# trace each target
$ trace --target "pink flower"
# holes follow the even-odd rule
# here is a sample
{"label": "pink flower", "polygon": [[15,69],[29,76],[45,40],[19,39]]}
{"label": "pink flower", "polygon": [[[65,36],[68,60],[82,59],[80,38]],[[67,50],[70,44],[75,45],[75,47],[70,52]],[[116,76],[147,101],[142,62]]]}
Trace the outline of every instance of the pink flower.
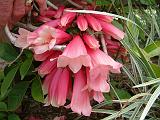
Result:
{"label": "pink flower", "polygon": [[51,10],[47,10],[45,14],[46,17],[48,17],[52,18],[56,13],[56,11]]}
{"label": "pink flower", "polygon": [[41,76],[48,74],[54,69],[57,67],[57,57],[62,53],[60,52],[55,52],[55,53],[51,55],[48,59],[42,62],[42,64],[38,67],[38,71],[39,75],[43,75]]}
{"label": "pink flower", "polygon": [[47,101],[46,105],[52,104],[51,105],[56,107],[63,106],[66,102],[66,100],[68,93],[70,81],[70,73],[68,69],[66,68],[62,69],[64,68],[57,68],[56,72],[53,75],[51,79],[50,84],[48,90],[48,94]]}
{"label": "pink flower", "polygon": [[45,60],[50,56],[56,52],[52,50],[48,51],[47,51],[41,54],[34,54],[34,59],[37,61],[44,61]]}
{"label": "pink flower", "polygon": [[61,25],[64,26],[65,26],[73,21],[76,16],[76,13],[68,12],[69,13],[65,13],[61,18]]}
{"label": "pink flower", "polygon": [[85,16],[87,20],[89,25],[93,30],[97,31],[101,31],[102,29],[101,25],[97,19],[92,16],[88,14],[85,14]]}
{"label": "pink flower", "polygon": [[33,32],[28,35],[28,39],[27,40],[30,45],[30,49],[31,48],[34,50],[35,54],[41,54],[47,51],[47,50],[51,50],[54,46],[55,44],[59,44],[63,43],[67,41],[71,38],[71,36],[63,31],[58,29],[56,29],[46,25],[44,25],[40,27],[35,31]]}
{"label": "pink flower", "polygon": [[85,87],[86,83],[86,79],[85,74],[84,75],[82,68],[80,71],[73,75],[75,76],[74,83],[73,92],[70,106],[72,110],[73,111],[79,114],[81,114],[81,113],[86,116],[90,116],[91,112],[91,107],[89,98],[89,94],[88,90],[81,90]]}
{"label": "pink flower", "polygon": [[90,70],[87,69],[87,83],[88,87],[96,91],[107,92],[109,92],[110,88],[109,85],[106,80],[108,79],[108,75],[110,71],[114,73],[120,73],[120,69],[122,66],[121,64],[113,60],[111,57],[100,50],[99,49],[93,50],[89,48],[87,49],[89,56],[90,54],[92,65],[91,63]]}
{"label": "pink flower", "polygon": [[99,102],[99,103],[104,101],[105,99],[102,92],[92,91],[93,97],[95,101]]}
{"label": "pink flower", "polygon": [[44,23],[52,21],[53,20],[49,18],[44,16],[39,16],[35,19],[39,22],[44,22]]}
{"label": "pink flower", "polygon": [[30,32],[30,31],[27,30],[22,28],[19,28],[19,31],[18,31],[20,35],[18,35],[18,37],[15,42],[14,44],[16,47],[23,48],[23,49],[28,47],[29,45],[27,42],[27,37]]}
{"label": "pink flower", "polygon": [[105,22],[101,21],[99,22],[101,23],[103,30],[103,32],[107,34],[112,36],[114,38],[118,40],[120,40],[124,38],[125,33],[120,30],[114,26],[110,23]]}
{"label": "pink flower", "polygon": [[60,117],[56,117],[52,120],[65,120],[67,118],[64,116],[58,116]]}
{"label": "pink flower", "polygon": [[88,26],[88,25],[87,21],[83,15],[79,15],[77,19],[77,23],[78,27],[81,31],[83,31],[87,30]]}
{"label": "pink flower", "polygon": [[111,23],[113,21],[114,17],[110,16],[103,15],[97,14],[93,14],[91,15],[97,19],[102,20],[102,21]]}
{"label": "pink flower", "polygon": [[49,22],[47,22],[43,25],[45,25],[55,28],[60,24],[60,19],[55,19],[57,20],[53,20]]}
{"label": "pink flower", "polygon": [[85,34],[84,36],[83,34],[83,39],[88,46],[93,49],[96,49],[100,47],[99,43],[100,42],[96,40],[95,37],[87,34]]}
{"label": "pink flower", "polygon": [[30,116],[28,120],[42,120],[38,117]]}
{"label": "pink flower", "polygon": [[54,14],[54,18],[60,18],[62,15],[64,10],[64,6],[62,6],[58,8],[58,11],[57,9],[55,16]]}
{"label": "pink flower", "polygon": [[40,13],[41,15],[45,15],[45,13],[47,9],[47,7],[46,0],[36,0],[36,1],[38,4],[40,8]]}
{"label": "pink flower", "polygon": [[86,47],[85,46],[81,38],[79,37],[81,36],[76,36],[67,46],[62,54],[62,55],[59,56],[57,64],[58,67],[66,67],[68,65],[71,70],[75,73],[76,73],[81,69],[82,65],[86,66],[90,66],[90,58],[88,54],[87,53]]}
{"label": "pink flower", "polygon": [[[43,93],[44,95],[48,94],[48,90],[54,76],[57,70],[57,67],[56,67],[47,75],[46,76],[43,82],[42,89],[43,89]],[[49,106],[50,103],[48,103],[48,98],[46,98],[46,104],[47,102]]]}

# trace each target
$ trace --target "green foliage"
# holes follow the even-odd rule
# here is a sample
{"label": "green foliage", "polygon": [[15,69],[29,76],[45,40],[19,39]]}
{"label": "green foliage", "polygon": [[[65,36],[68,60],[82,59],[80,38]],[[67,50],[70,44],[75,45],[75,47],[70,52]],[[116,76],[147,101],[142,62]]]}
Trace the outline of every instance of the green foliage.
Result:
{"label": "green foliage", "polygon": [[7,92],[8,88],[10,87],[11,83],[13,80],[18,70],[19,66],[15,66],[14,68],[10,70],[4,78],[4,79],[1,86],[1,96],[4,96]]}
{"label": "green foliage", "polygon": [[24,78],[27,74],[27,73],[29,70],[32,64],[33,58],[32,56],[29,56],[22,64],[20,67],[20,70],[21,80],[25,79]]}
{"label": "green foliage", "polygon": [[32,90],[31,88],[32,92],[31,90],[32,96],[34,99],[35,100],[39,102],[42,102],[43,104],[44,100],[43,94],[41,81],[39,77],[35,77],[33,80],[32,85]]}
{"label": "green foliage", "polygon": [[8,120],[21,120],[18,115],[12,113],[12,115],[11,113],[8,117]]}
{"label": "green foliage", "polygon": [[15,60],[18,55],[18,53],[16,51],[10,44],[6,43],[0,43],[0,58],[8,62],[10,62],[14,60]]}
{"label": "green foliage", "polygon": [[21,102],[22,101],[25,94],[27,90],[30,83],[26,81],[22,81],[24,82],[20,82],[14,86],[10,92],[9,91],[8,98],[8,110],[10,111],[14,111],[15,110],[20,106]]}

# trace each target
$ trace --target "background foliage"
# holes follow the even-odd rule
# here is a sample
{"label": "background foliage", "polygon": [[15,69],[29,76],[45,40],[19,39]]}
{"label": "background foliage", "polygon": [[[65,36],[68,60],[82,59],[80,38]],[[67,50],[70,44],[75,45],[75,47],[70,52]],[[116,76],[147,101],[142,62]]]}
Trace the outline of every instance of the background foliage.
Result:
{"label": "background foliage", "polygon": [[[129,61],[124,61],[119,59],[124,65],[121,75],[115,77],[115,74],[111,75],[111,93],[105,94],[106,100],[102,103],[94,105],[93,113],[101,113],[105,114],[104,120],[122,119],[123,120],[127,119],[130,120],[156,120],[160,119],[159,111],[160,105],[160,97],[159,99],[160,91],[160,25],[160,2],[155,0],[96,0],[96,5],[99,10],[113,13],[119,15],[118,20],[113,23],[125,31],[126,35],[125,39],[121,41],[122,45],[127,49],[128,53]],[[20,108],[21,104],[24,99],[29,99],[32,95],[32,99],[38,102],[43,102],[44,98],[42,93],[41,82],[41,78],[36,74],[35,69],[39,63],[35,62],[31,52],[27,50],[23,51],[22,55],[17,59],[16,59],[20,52],[18,49],[8,43],[0,43],[0,58],[7,62],[8,66],[4,70],[0,70],[0,119],[16,120],[20,120],[20,117],[16,114],[18,109]],[[91,3],[95,1],[92,0],[86,0]],[[122,19],[121,15],[126,18],[126,20]],[[83,116],[75,118],[79,119]]]}

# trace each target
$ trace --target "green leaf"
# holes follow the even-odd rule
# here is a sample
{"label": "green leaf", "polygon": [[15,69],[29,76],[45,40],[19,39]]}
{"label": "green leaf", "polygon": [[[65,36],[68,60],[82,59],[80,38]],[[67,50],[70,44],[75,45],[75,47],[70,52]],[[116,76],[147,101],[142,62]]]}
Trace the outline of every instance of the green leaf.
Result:
{"label": "green leaf", "polygon": [[156,3],[155,0],[140,0],[141,4],[148,5],[152,5]]}
{"label": "green leaf", "polygon": [[28,71],[30,68],[31,67],[33,58],[31,57],[29,58],[27,58],[22,64],[20,68],[21,81],[22,80],[23,80],[25,76],[26,76]]}
{"label": "green leaf", "polygon": [[8,117],[8,120],[21,120],[18,115],[12,113],[12,115],[11,113]]}
{"label": "green leaf", "polygon": [[144,48],[144,51],[148,53],[148,55],[150,58],[155,56],[160,55],[160,41],[156,41],[154,42],[151,44],[150,44]]}
{"label": "green leaf", "polygon": [[126,99],[131,97],[131,96],[126,90],[120,89],[115,89],[120,99]]}
{"label": "green leaf", "polygon": [[0,120],[3,120],[6,115],[4,112],[0,112]]}
{"label": "green leaf", "polygon": [[15,60],[18,55],[18,53],[16,51],[10,44],[6,43],[1,43],[0,46],[0,58],[8,62],[12,62],[11,61]]}
{"label": "green leaf", "polygon": [[160,84],[159,86],[154,92],[150,98],[145,108],[144,109],[140,118],[140,120],[144,120],[148,113],[150,109],[160,94]]}
{"label": "green leaf", "polygon": [[155,64],[151,63],[151,66],[155,73],[158,78],[160,77],[160,66],[159,66]]}
{"label": "green leaf", "polygon": [[41,81],[40,78],[36,77],[33,79],[33,80],[31,92],[32,92],[32,96],[34,99],[35,100],[39,102],[43,102],[42,103],[44,102],[44,98],[43,94]]}
{"label": "green leaf", "polygon": [[0,111],[6,111],[7,110],[7,106],[6,103],[2,102],[0,102]]}
{"label": "green leaf", "polygon": [[116,112],[109,116],[101,120],[113,120],[113,119],[118,117],[123,114],[124,114],[137,107],[139,105],[136,103],[134,103],[130,105],[118,112]]}
{"label": "green leaf", "polygon": [[11,83],[13,80],[18,70],[19,66],[18,64],[17,66],[10,70],[6,76],[5,77],[2,83],[1,88],[1,96],[4,96],[7,92],[8,88],[10,87]]}
{"label": "green leaf", "polygon": [[9,111],[13,111],[17,109],[21,103],[22,100],[26,92],[28,87],[29,87],[30,82],[26,81],[22,81],[24,82],[17,83],[12,89],[8,95],[8,109]]}
{"label": "green leaf", "polygon": [[1,69],[0,72],[0,82],[4,77],[4,73]]}

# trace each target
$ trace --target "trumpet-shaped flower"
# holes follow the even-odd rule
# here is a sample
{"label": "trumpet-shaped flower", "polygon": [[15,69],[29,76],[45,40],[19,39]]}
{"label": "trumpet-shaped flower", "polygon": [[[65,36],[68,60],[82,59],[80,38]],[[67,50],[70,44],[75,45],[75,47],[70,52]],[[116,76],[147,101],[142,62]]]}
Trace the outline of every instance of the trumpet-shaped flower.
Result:
{"label": "trumpet-shaped flower", "polygon": [[71,70],[75,73],[76,73],[81,69],[82,65],[86,66],[90,66],[90,58],[88,54],[87,53],[86,47],[85,46],[80,36],[76,36],[67,46],[62,54],[62,55],[59,56],[57,64],[58,67],[66,67],[68,65]]}
{"label": "trumpet-shaped flower", "polygon": [[87,20],[89,25],[93,30],[97,31],[101,31],[102,29],[101,25],[97,19],[92,16],[88,14],[86,14],[85,17]]}
{"label": "trumpet-shaped flower", "polygon": [[31,47],[29,48],[32,48],[36,54],[41,54],[47,51],[52,49],[53,48],[55,44],[60,44],[65,42],[71,38],[71,36],[63,31],[62,31],[58,29],[56,29],[46,25],[41,26],[40,28],[33,32],[28,35],[28,39],[27,40]]}
{"label": "trumpet-shaped flower", "polygon": [[92,65],[91,63],[90,70],[87,71],[87,81],[88,87],[96,91],[107,92],[109,92],[110,88],[108,82],[107,84],[108,75],[110,71],[116,73],[120,73],[120,69],[122,66],[121,64],[113,60],[111,57],[100,50],[99,49],[93,50],[89,48],[87,49],[89,56],[90,54]]}
{"label": "trumpet-shaped flower", "polygon": [[26,30],[22,28],[20,28],[18,32],[19,32],[20,35],[18,35],[16,40],[14,44],[16,47],[23,48],[23,49],[28,47],[29,45],[27,42],[27,37],[30,32],[31,31]]}
{"label": "trumpet-shaped flower", "polygon": [[70,81],[70,73],[68,69],[66,68],[62,69],[64,68],[57,68],[56,72],[54,72],[53,76],[52,76],[48,90],[48,94],[47,101],[46,105],[52,104],[51,105],[56,107],[63,106],[66,102],[66,100],[68,93]]}
{"label": "trumpet-shaped flower", "polygon": [[41,54],[34,54],[34,59],[37,61],[43,61],[47,59],[49,57],[55,53],[55,51],[51,50],[49,51],[47,51]]}
{"label": "trumpet-shaped flower", "polygon": [[83,15],[79,15],[81,16],[78,16],[77,21],[76,21],[79,29],[82,31],[83,31],[87,30],[88,26],[88,25],[87,21]]}
{"label": "trumpet-shaped flower", "polygon": [[91,107],[89,97],[89,93],[87,89],[86,90],[82,90],[85,86],[86,84],[86,80],[85,75],[83,70],[81,69],[80,71],[73,75],[75,76],[74,82],[73,91],[73,92],[70,106],[73,111],[79,114],[81,114],[81,113],[86,116],[89,116],[91,113]]}
{"label": "trumpet-shaped flower", "polygon": [[42,62],[42,63],[38,68],[38,73],[43,76],[44,75],[49,74],[53,69],[57,67],[57,60],[58,56],[62,53],[60,52],[55,52],[55,53],[51,55],[51,56],[47,58],[48,59]]}
{"label": "trumpet-shaped flower", "polygon": [[103,15],[97,14],[93,14],[91,15],[97,19],[101,20],[105,22],[111,23],[113,21],[114,17],[110,16]]}
{"label": "trumpet-shaped flower", "polygon": [[112,36],[114,38],[118,40],[119,40],[123,39],[125,34],[123,34],[125,33],[114,26],[110,23],[105,22],[101,21],[100,22],[103,29],[103,32],[107,34]]}
{"label": "trumpet-shaped flower", "polygon": [[84,36],[83,34],[83,39],[88,46],[93,49],[96,49],[100,47],[99,43],[100,42],[96,40],[95,37],[91,36],[92,35],[85,34]]}
{"label": "trumpet-shaped flower", "polygon": [[65,26],[70,23],[75,19],[76,15],[76,13],[68,12],[69,13],[65,13],[61,18],[61,25],[64,26]]}

